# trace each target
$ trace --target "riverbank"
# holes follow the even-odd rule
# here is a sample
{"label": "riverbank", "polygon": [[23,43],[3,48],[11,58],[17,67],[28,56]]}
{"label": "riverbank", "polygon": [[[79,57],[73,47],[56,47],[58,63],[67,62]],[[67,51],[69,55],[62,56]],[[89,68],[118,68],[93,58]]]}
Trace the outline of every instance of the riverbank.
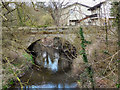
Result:
{"label": "riverbank", "polygon": [[[106,31],[101,30],[91,27],[92,28],[84,27],[83,29],[86,40],[91,42],[91,44],[87,44],[87,45],[86,49],[90,65],[92,65],[92,66],[94,70],[94,77],[97,83],[97,86],[95,87],[115,87],[115,86],[117,82],[117,63],[116,65],[117,59],[115,58],[117,54],[116,55],[115,53],[117,52],[117,40],[115,35],[109,31],[108,34],[108,41],[106,45],[105,32]],[[29,55],[26,51],[28,45],[29,46],[31,43],[32,42],[36,40],[41,37],[42,38],[46,37],[48,35],[40,36],[39,34],[37,35],[31,35],[31,38],[26,38],[30,35],[26,32],[22,31],[22,33],[12,32],[4,32],[3,30],[3,40],[2,44],[3,54],[2,64],[3,68],[3,80],[2,85],[3,83],[3,88],[8,88],[11,84],[15,83],[12,81],[19,81],[19,77],[22,77],[28,69],[32,66],[33,60],[33,59],[30,54]],[[79,28],[78,30],[74,29],[75,30],[71,32],[75,34],[71,34],[64,36],[65,35],[60,35],[60,37],[65,38],[71,43],[75,46],[78,51],[77,53],[79,54],[79,52],[81,49],[80,45]],[[83,71],[85,70],[84,63],[83,63],[81,55],[78,55],[76,59],[74,60],[73,65],[73,77],[76,75],[82,75]],[[80,82],[76,81],[78,84],[80,88],[81,86]],[[102,82],[104,81],[106,81],[106,83],[104,83]],[[25,41],[31,41],[29,42],[25,43],[27,42]],[[109,83],[108,85],[107,83],[108,81]],[[57,36],[59,35],[58,33]],[[103,84],[102,86],[101,83]],[[33,40],[34,38],[35,40]],[[113,55],[115,54],[115,56]],[[82,70],[82,74],[81,72]]]}

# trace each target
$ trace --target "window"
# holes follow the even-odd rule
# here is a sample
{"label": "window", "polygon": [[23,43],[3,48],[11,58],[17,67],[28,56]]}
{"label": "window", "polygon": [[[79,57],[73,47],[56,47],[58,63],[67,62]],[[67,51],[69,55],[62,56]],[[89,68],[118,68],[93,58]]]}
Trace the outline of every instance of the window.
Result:
{"label": "window", "polygon": [[73,13],[73,9],[72,8],[69,12],[71,15]]}

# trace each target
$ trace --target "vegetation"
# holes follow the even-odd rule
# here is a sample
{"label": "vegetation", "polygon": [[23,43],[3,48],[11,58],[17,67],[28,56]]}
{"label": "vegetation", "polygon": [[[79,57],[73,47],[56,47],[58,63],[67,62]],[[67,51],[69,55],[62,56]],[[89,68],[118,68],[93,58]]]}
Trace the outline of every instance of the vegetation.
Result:
{"label": "vegetation", "polygon": [[[78,75],[79,78],[78,83],[82,83],[82,85],[80,84],[79,87],[86,88],[108,88],[110,87],[115,88],[119,88],[120,86],[120,77],[118,81],[118,74],[120,74],[119,70],[118,72],[118,67],[120,67],[120,34],[120,2],[114,2],[112,5],[111,11],[111,15],[115,17],[114,22],[112,27],[108,29],[108,28],[107,24],[104,31],[102,28],[100,28],[104,26],[87,26],[83,25],[82,28],[72,26],[61,32],[61,27],[59,30],[55,30],[50,32],[46,30],[45,28],[51,26],[59,26],[59,22],[62,7],[64,6],[62,2],[49,2],[47,6],[46,3],[40,2],[35,2],[37,3],[31,2],[32,3],[26,2],[3,2],[0,4],[2,7],[2,12],[3,12],[0,16],[3,20],[2,24],[3,28],[2,44],[3,52],[1,53],[3,57],[2,56],[3,75],[4,73],[2,84],[3,82],[3,89],[6,89],[18,81],[22,90],[24,85],[28,84],[29,82],[30,76],[27,82],[22,82],[21,78],[25,73],[28,69],[33,69],[31,65],[35,65],[39,70],[40,69],[42,68],[36,64],[35,64],[34,57],[27,50],[28,47],[33,41],[38,40],[44,37],[43,33],[49,35],[53,34],[63,38],[70,38],[71,43],[75,46],[78,51],[76,52],[78,53],[77,58],[73,59],[74,65],[72,66],[76,66],[75,70],[72,71],[76,71],[75,75],[72,76]],[[42,29],[39,33],[35,31],[31,32],[31,30],[33,27],[45,29],[43,32]],[[70,52],[72,52],[72,46],[68,45],[70,49]],[[45,43],[45,39],[47,40],[46,38],[40,40]],[[52,39],[48,38],[48,41],[51,43]],[[23,28],[28,27],[27,30]],[[85,67],[80,67],[83,65]],[[7,29],[5,28],[3,27],[7,27]],[[22,29],[18,28],[22,27]]]}
{"label": "vegetation", "polygon": [[87,41],[86,41],[84,37],[82,28],[80,28],[80,32],[81,40],[81,46],[82,48],[81,53],[84,63],[85,61],[86,66],[86,70],[90,79],[92,89],[93,87],[94,89],[94,84],[93,75],[93,71],[91,67],[88,63],[87,55],[85,49],[86,45],[84,44],[89,42]]}
{"label": "vegetation", "polygon": [[33,5],[31,3],[23,2],[18,2],[20,3],[16,2],[11,2],[13,3],[9,2],[2,2],[3,6],[4,4],[2,11],[3,9],[3,16],[4,14],[3,22],[3,26],[9,26],[13,27],[18,26],[16,27],[23,26],[36,27],[49,26],[53,24],[53,21],[49,13],[48,13],[41,8],[39,8],[39,11],[35,11]]}
{"label": "vegetation", "polygon": [[[118,37],[118,52],[120,49],[120,1],[118,2],[113,2],[112,5],[111,11],[111,15],[115,17],[114,24],[112,25],[116,26]],[[120,83],[120,77],[118,77],[118,81],[119,85],[118,83],[117,86],[118,88]],[[120,62],[120,51],[118,54],[118,59]],[[117,66],[120,67],[120,63],[118,62],[119,65]],[[120,75],[119,71],[118,74],[119,75]]]}

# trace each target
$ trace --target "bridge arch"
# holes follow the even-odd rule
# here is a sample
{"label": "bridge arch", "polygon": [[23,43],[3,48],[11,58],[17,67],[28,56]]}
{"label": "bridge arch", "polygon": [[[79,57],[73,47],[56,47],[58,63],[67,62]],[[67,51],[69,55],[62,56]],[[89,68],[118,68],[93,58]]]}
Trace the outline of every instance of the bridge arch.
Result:
{"label": "bridge arch", "polygon": [[[74,59],[77,58],[77,50],[76,47],[67,40],[60,37],[56,37],[56,36],[44,37],[44,38],[39,39],[33,42],[33,43],[31,43],[31,45],[29,45],[29,47],[27,48],[29,52],[28,53],[31,53],[34,56],[34,62],[35,62],[35,64],[37,64],[37,65],[43,65],[43,63],[45,63],[44,61],[45,61],[45,59],[43,60],[43,58],[45,58],[46,57],[47,61],[46,61],[48,63],[50,62],[48,59],[49,59],[49,57],[52,57],[52,60],[54,57],[58,57],[60,60],[58,61],[59,66],[58,67],[62,67],[62,70],[63,68],[68,68],[69,67],[70,68]],[[60,57],[63,57],[64,58],[64,60],[60,59]],[[42,62],[41,60],[43,60]],[[63,65],[64,63],[65,65]],[[58,56],[55,55],[58,55]],[[54,62],[54,61],[51,61]],[[42,57],[42,59],[41,58]],[[67,59],[66,59],[67,58]],[[42,64],[41,63],[42,63]]]}

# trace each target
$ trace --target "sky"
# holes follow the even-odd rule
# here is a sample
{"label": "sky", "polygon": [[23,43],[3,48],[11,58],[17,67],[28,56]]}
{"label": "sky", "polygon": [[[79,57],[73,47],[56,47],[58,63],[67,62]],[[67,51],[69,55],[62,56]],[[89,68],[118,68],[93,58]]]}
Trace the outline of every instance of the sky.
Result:
{"label": "sky", "polygon": [[78,2],[85,5],[89,6],[93,6],[103,1],[106,1],[104,0],[68,0],[71,2]]}
{"label": "sky", "polygon": [[[63,1],[65,2],[70,2],[71,3],[78,2],[85,5],[89,6],[93,6],[103,1],[106,1],[104,0],[65,0]],[[18,2],[27,2],[34,1],[32,2],[37,1],[43,2],[56,1],[62,1],[64,0],[3,0],[4,1],[11,1],[15,2],[13,1]]]}
{"label": "sky", "polygon": [[[93,6],[103,1],[105,1],[105,0],[64,0],[64,2],[70,2],[70,3],[79,2],[80,3],[88,6]],[[63,1],[63,0],[53,0],[53,1]],[[45,1],[49,1],[49,0],[45,0]],[[52,0],[51,1],[52,1]]]}

